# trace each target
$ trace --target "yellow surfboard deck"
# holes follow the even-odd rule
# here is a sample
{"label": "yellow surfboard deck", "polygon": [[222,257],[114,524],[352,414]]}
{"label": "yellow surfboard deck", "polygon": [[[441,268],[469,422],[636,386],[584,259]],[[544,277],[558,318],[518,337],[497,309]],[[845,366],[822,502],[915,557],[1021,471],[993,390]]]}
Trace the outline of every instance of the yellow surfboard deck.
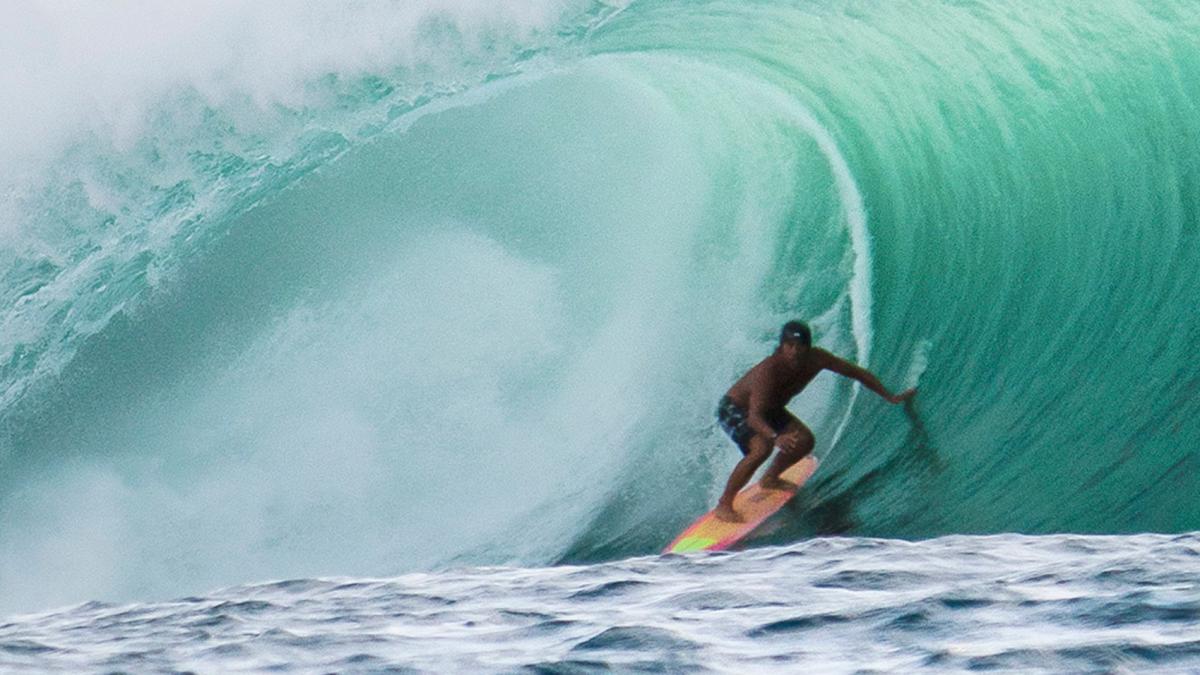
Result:
{"label": "yellow surfboard deck", "polygon": [[[764,490],[756,483],[742,490],[734,499],[734,510],[744,518],[744,522],[732,523],[717,519],[711,511],[701,517],[685,530],[665,549],[663,553],[676,553],[723,550],[733,545],[752,532],[770,516],[776,512],[796,494],[796,490]],[[811,454],[783,472],[781,478],[800,487],[812,476],[818,465],[817,459]]]}

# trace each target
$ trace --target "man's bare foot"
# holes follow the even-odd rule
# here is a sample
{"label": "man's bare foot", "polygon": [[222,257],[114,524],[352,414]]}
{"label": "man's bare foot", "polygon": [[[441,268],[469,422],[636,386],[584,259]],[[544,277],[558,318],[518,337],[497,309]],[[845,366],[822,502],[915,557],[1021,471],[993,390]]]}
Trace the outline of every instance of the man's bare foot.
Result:
{"label": "man's bare foot", "polygon": [[744,519],[734,511],[732,507],[726,505],[718,504],[713,513],[716,518],[726,522],[744,522]]}
{"label": "man's bare foot", "polygon": [[773,490],[782,490],[793,491],[798,489],[798,485],[792,482],[783,480],[779,478],[771,478],[765,477],[759,481],[759,485],[762,489]]}

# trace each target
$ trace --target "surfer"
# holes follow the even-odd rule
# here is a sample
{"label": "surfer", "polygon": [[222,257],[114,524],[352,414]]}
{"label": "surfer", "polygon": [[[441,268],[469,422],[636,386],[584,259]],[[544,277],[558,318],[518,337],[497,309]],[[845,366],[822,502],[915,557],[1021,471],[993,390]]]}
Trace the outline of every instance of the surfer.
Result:
{"label": "surfer", "polygon": [[719,425],[727,433],[744,455],[733,470],[714,513],[721,520],[740,523],[741,518],[733,509],[733,499],[777,446],[780,451],[759,482],[761,488],[775,490],[794,489],[798,486],[780,479],[781,473],[813,451],[815,440],[813,433],[799,420],[788,412],[785,406],[823,370],[828,370],[858,381],[893,404],[901,403],[915,395],[915,387],[896,395],[889,392],[874,374],[823,349],[812,347],[811,329],[802,321],[790,321],[783,326],[778,347],[772,354],[753,367],[733,385],[719,403],[717,415]]}

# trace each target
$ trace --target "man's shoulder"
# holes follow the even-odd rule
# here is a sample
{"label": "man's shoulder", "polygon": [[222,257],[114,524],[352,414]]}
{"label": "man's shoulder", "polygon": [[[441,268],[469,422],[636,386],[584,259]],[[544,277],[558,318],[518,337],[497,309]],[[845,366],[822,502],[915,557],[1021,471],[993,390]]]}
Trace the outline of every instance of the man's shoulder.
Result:
{"label": "man's shoulder", "polygon": [[748,380],[755,386],[769,386],[778,379],[778,373],[780,369],[780,364],[778,359],[773,355],[765,358],[756,364],[748,373]]}
{"label": "man's shoulder", "polygon": [[836,355],[824,349],[814,347],[812,350],[812,358],[810,362],[815,370],[828,370],[839,373],[845,372],[847,368],[852,367],[853,364]]}
{"label": "man's shoulder", "polygon": [[748,373],[754,376],[759,377],[769,374],[775,369],[775,360],[772,356],[768,356],[757,363]]}

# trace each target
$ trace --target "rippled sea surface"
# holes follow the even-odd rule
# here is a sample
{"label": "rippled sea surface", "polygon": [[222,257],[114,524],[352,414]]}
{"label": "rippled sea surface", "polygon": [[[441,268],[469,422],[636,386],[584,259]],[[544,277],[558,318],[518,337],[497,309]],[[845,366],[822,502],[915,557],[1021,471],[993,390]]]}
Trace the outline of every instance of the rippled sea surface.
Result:
{"label": "rippled sea surface", "polygon": [[340,672],[404,671],[541,672],[653,671],[773,672],[802,669],[820,672],[932,671],[1099,672],[1200,672],[1200,533],[1171,536],[956,536],[918,542],[855,538],[816,539],[789,546],[728,553],[638,558],[598,565],[539,568],[471,568],[382,579],[306,579],[242,586],[168,602],[115,605],[94,602],[50,612],[0,619],[0,670],[7,672],[156,671],[235,672],[239,671]]}

